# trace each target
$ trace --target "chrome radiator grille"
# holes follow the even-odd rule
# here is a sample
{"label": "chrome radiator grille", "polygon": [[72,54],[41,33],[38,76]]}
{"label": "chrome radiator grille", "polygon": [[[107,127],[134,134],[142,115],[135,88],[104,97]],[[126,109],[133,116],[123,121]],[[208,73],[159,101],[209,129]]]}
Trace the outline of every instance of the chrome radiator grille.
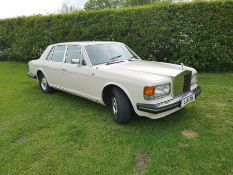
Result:
{"label": "chrome radiator grille", "polygon": [[192,73],[193,72],[189,71],[185,73],[184,76],[184,80],[183,93],[190,91],[191,83],[191,79]]}
{"label": "chrome radiator grille", "polygon": [[191,80],[192,72],[190,71],[184,71],[182,72],[175,77],[173,79],[173,95],[176,96],[181,95],[181,94],[189,91],[190,89],[191,84]]}

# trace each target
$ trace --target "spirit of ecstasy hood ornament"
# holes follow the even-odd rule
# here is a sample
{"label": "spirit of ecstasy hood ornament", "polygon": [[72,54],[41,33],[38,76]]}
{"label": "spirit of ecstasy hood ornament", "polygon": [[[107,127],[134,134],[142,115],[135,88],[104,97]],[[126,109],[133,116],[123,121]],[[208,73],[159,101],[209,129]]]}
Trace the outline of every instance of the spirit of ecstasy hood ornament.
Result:
{"label": "spirit of ecstasy hood ornament", "polygon": [[184,65],[182,62],[181,64],[182,68],[181,66],[182,70],[185,70],[183,69]]}

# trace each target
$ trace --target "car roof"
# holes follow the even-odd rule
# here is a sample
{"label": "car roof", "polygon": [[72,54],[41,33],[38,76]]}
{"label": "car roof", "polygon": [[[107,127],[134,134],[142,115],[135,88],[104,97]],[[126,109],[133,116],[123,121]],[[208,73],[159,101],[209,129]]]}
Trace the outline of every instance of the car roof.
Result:
{"label": "car roof", "polygon": [[119,43],[121,42],[109,41],[82,41],[78,42],[71,42],[57,43],[52,45],[52,46],[61,45],[82,45],[80,46],[93,45],[101,44],[112,43]]}

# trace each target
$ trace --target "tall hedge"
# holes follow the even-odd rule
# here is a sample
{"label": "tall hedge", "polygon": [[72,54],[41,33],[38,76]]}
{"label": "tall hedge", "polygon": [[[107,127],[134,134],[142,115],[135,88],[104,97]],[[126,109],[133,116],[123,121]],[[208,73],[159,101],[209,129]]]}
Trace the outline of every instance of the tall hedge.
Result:
{"label": "tall hedge", "polygon": [[203,71],[218,71],[233,70],[233,1],[216,1],[214,2],[208,2],[180,4],[163,4],[122,9],[81,12],[72,14],[25,17],[12,19],[0,20],[0,60],[25,61],[38,58],[43,51],[49,44],[61,42],[74,41],[112,40],[124,42],[140,55],[144,59],[150,59],[160,61],[165,61],[175,63],[183,63],[186,65],[191,66]]}

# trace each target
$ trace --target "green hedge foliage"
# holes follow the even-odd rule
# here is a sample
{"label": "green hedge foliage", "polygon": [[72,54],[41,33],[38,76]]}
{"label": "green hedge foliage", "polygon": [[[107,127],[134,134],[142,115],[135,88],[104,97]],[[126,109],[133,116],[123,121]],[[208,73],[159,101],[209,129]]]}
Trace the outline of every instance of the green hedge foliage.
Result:
{"label": "green hedge foliage", "polygon": [[0,60],[25,61],[33,59],[37,59],[46,47],[53,43],[73,41],[111,40],[124,42],[144,59],[150,59],[158,61],[165,61],[178,64],[182,63],[202,71],[233,71],[233,1],[216,1],[214,2],[184,3],[172,4],[160,4],[154,5],[120,9],[111,9],[95,11],[82,12],[70,14],[43,16],[24,17],[12,19],[0,20]]}

